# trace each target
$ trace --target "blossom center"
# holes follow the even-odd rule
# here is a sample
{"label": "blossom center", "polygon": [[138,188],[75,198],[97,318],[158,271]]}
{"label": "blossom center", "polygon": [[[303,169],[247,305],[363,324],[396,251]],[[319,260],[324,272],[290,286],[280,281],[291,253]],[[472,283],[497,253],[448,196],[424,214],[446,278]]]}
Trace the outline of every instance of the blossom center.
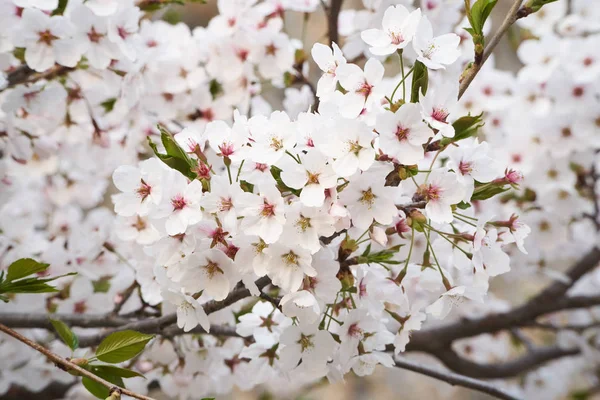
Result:
{"label": "blossom center", "polygon": [[44,43],[49,46],[51,46],[53,41],[59,38],[55,36],[49,31],[51,30],[44,30],[46,31],[38,32],[39,37],[38,42],[43,43]]}
{"label": "blossom center", "polygon": [[87,35],[90,41],[94,43],[99,43],[102,38],[105,35],[98,33],[95,29],[95,27],[92,27],[90,31],[89,31]]}
{"label": "blossom center", "polygon": [[283,143],[281,139],[276,137],[272,137],[271,140],[270,147],[276,151],[283,149]]}
{"label": "blossom center", "polygon": [[395,45],[398,45],[404,42],[404,39],[401,32],[399,32],[389,31],[389,36],[391,40],[391,43]]}
{"label": "blossom center", "polygon": [[218,264],[210,260],[206,260],[209,262],[204,267],[209,278],[213,278],[217,273],[223,274],[223,270],[220,268]]}
{"label": "blossom center", "polygon": [[372,93],[373,86],[368,83],[366,81],[360,85],[356,91],[356,92],[366,98],[367,97]]}
{"label": "blossom center", "polygon": [[362,195],[360,199],[360,202],[367,205],[370,209],[372,207],[377,196],[373,193],[371,188],[367,189],[369,190],[363,191],[362,190]]}
{"label": "blossom center", "polygon": [[431,112],[431,117],[435,120],[444,123],[448,122],[447,121],[447,117],[449,116],[449,112],[446,109],[442,108],[434,108],[432,114]]}
{"label": "blossom center", "polygon": [[291,250],[287,253],[282,255],[281,257],[286,266],[298,266],[299,264],[298,260],[299,256],[292,251]]}
{"label": "blossom center", "polygon": [[233,203],[231,197],[222,197],[220,198],[219,207],[219,211],[221,211],[222,212],[231,210],[233,207]]}
{"label": "blossom center", "polygon": [[141,180],[141,185],[137,188],[136,193],[141,197],[142,201],[146,199],[151,193],[152,189],[142,178]]}
{"label": "blossom center", "polygon": [[296,221],[295,225],[303,232],[305,232],[307,229],[311,227],[311,219],[303,216],[304,215],[300,215],[299,219]]}
{"label": "blossom center", "polygon": [[320,174],[318,173],[307,172],[308,182],[306,183],[311,184],[319,184],[319,178]]}
{"label": "blossom center", "polygon": [[302,351],[303,352],[304,352],[313,348],[314,346],[314,342],[313,344],[312,339],[314,335],[307,335],[301,334],[301,336],[297,343],[301,345]]}
{"label": "blossom center", "polygon": [[466,175],[472,172],[473,168],[472,167],[472,163],[461,161],[459,164],[458,168],[460,172],[462,175]]}
{"label": "blossom center", "polygon": [[410,129],[402,126],[397,126],[397,127],[395,134],[396,138],[397,136],[398,141],[403,141],[407,140],[410,132]]}
{"label": "blossom center", "polygon": [[174,211],[183,209],[187,204],[186,200],[181,195],[177,195],[171,199],[171,203],[173,207]]}
{"label": "blossom center", "polygon": [[268,203],[265,199],[261,213],[262,216],[265,217],[273,217],[275,214],[275,206],[276,205]]}
{"label": "blossom center", "polygon": [[351,324],[347,331],[349,336],[352,337],[357,338],[361,338],[363,334],[363,330],[359,327],[358,323],[353,323],[355,324]]}

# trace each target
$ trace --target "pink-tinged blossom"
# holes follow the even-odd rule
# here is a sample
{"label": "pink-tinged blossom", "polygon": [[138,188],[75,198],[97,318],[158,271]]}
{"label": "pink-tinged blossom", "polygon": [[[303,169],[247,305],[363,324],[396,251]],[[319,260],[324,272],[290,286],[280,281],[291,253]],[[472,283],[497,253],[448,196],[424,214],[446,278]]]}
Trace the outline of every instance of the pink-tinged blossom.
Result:
{"label": "pink-tinged blossom", "polygon": [[421,10],[419,9],[409,12],[407,8],[401,5],[387,7],[383,17],[382,24],[383,29],[369,29],[362,32],[361,37],[367,44],[371,46],[369,50],[375,55],[379,55],[383,56],[392,54],[398,50],[403,49],[413,40],[421,17]]}
{"label": "pink-tinged blossom", "polygon": [[364,67],[364,71],[358,66],[354,64],[348,64],[338,67],[337,72],[340,83],[347,92],[344,95],[340,109],[341,114],[346,118],[356,118],[365,110],[369,110],[374,103],[379,101],[383,96],[381,83],[384,75],[384,66],[376,59],[372,58],[367,61]]}

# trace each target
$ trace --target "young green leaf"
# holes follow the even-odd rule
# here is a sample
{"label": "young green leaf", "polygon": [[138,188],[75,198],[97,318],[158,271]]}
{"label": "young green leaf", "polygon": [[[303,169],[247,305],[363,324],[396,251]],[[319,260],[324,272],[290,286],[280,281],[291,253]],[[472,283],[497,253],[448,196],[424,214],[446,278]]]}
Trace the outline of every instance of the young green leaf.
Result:
{"label": "young green leaf", "polygon": [[96,351],[96,357],[101,361],[108,363],[117,363],[126,361],[136,356],[143,350],[146,345],[154,336],[145,334],[131,330],[122,331],[113,333],[107,337],[101,342]]}
{"label": "young green leaf", "polygon": [[140,377],[144,377],[143,375],[135,371],[111,365],[93,365],[90,370],[95,374],[99,376],[106,375],[112,375],[116,377],[127,378]]}
{"label": "young green leaf", "polygon": [[413,74],[411,92],[411,102],[414,103],[418,102],[421,94],[424,95],[426,94],[428,86],[428,70],[426,66],[419,61],[415,61]]}
{"label": "young green leaf", "polygon": [[74,351],[74,350],[78,348],[79,342],[77,337],[66,324],[59,320],[50,319],[50,321],[57,333],[64,343],[68,345],[70,349]]}
{"label": "young green leaf", "polygon": [[8,272],[6,278],[6,282],[11,282],[45,270],[48,268],[49,264],[40,263],[34,260],[29,258],[20,259],[12,263],[8,268]]}
{"label": "young green leaf", "polygon": [[[87,377],[83,377],[82,382],[83,386],[93,395],[101,399],[105,399],[110,396],[110,389],[99,383]],[[120,387],[124,387],[124,384],[122,378],[107,374],[105,375],[95,374],[98,376]]]}
{"label": "young green leaf", "polygon": [[194,179],[198,176],[191,170],[195,167],[195,162],[191,159],[183,149],[181,149],[168,131],[159,125],[158,127],[161,133],[161,141],[167,154],[160,153],[155,143],[148,137],[148,142],[155,155],[171,168],[178,171],[190,179]]}

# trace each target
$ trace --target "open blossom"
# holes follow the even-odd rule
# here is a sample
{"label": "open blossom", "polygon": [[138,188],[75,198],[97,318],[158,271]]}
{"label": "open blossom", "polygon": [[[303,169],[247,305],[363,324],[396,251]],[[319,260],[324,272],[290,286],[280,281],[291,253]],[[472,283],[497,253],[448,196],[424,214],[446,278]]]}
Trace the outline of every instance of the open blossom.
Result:
{"label": "open blossom", "polygon": [[233,233],[237,232],[238,221],[238,217],[241,213],[243,199],[247,196],[238,185],[230,183],[227,177],[223,176],[215,176],[211,178],[212,190],[204,194],[200,203],[207,213],[215,213],[223,225],[224,229]]}
{"label": "open blossom", "polygon": [[264,185],[259,188],[259,195],[246,196],[241,199],[243,210],[240,215],[244,216],[242,223],[242,229],[246,235],[256,235],[262,238],[268,244],[276,242],[282,233],[286,220],[283,199],[280,193],[274,185]]}
{"label": "open blossom", "polygon": [[315,276],[316,272],[311,263],[312,258],[309,251],[299,248],[293,244],[288,244],[276,243],[265,249],[265,253],[269,255],[268,266],[268,276],[272,279],[273,283],[280,287],[286,292],[294,292],[298,290],[302,283],[304,276]]}
{"label": "open blossom", "polygon": [[456,178],[456,174],[439,169],[432,171],[427,182],[422,185],[419,189],[419,193],[423,196],[427,203],[425,209],[427,216],[433,221],[439,223],[449,223],[453,221],[452,209],[452,205],[459,203],[463,197],[464,190]]}
{"label": "open blossom", "polygon": [[464,140],[461,146],[452,148],[448,153],[450,158],[448,167],[454,170],[459,181],[465,189],[465,193],[463,201],[469,202],[473,193],[475,181],[486,183],[492,181],[500,175],[501,171],[499,163],[488,155],[489,151],[489,146],[487,142],[479,143],[476,138],[472,141]]}
{"label": "open blossom", "polygon": [[[307,371],[324,368],[330,356],[332,355],[336,345],[335,341],[329,332],[318,329],[318,324],[301,324],[301,325],[288,327],[281,335],[281,344],[286,346],[281,351],[281,360],[283,368],[290,371],[297,367]],[[300,360],[302,362],[299,367]]]}
{"label": "open blossom", "polygon": [[349,210],[352,218],[353,225],[363,230],[368,228],[374,220],[383,225],[390,224],[398,212],[395,204],[393,198],[395,192],[394,188],[384,186],[385,182],[381,180],[378,182],[375,178],[375,174],[370,171],[353,180],[340,194],[340,199],[346,206]]}
{"label": "open blossom", "polygon": [[177,179],[170,183],[166,188],[160,209],[157,213],[157,217],[166,217],[165,226],[166,232],[170,235],[177,235],[185,232],[188,227],[201,221],[203,217],[203,213],[200,207],[200,203],[203,194],[202,189],[202,184],[198,179],[188,183],[186,178],[181,175],[176,175]]}
{"label": "open blossom", "polygon": [[453,33],[448,33],[440,36],[434,37],[431,23],[426,16],[423,16],[419,22],[413,43],[413,47],[417,55],[417,60],[423,63],[431,70],[442,69],[456,61],[460,55],[460,51],[458,47],[460,43],[460,37]]}
{"label": "open blossom", "polygon": [[283,157],[286,151],[290,150],[296,145],[297,139],[297,135],[295,127],[285,112],[277,111],[272,114],[270,118],[259,115],[248,120],[253,142],[250,158],[258,163],[264,163],[269,165],[273,165]]}
{"label": "open blossom", "polygon": [[318,207],[322,206],[325,200],[325,190],[336,186],[337,182],[337,177],[332,168],[327,162],[327,158],[314,149],[301,156],[301,165],[295,161],[290,157],[283,160],[279,165],[282,169],[281,178],[286,185],[295,189],[301,189],[300,199],[304,205],[312,207]]}
{"label": "open blossom", "polygon": [[314,295],[308,291],[302,289],[301,291],[290,293],[286,295],[281,299],[281,303],[283,312],[287,317],[296,318],[302,323],[307,324],[312,324],[316,322],[320,315],[320,307],[318,302]]}
{"label": "open blossom", "polygon": [[371,57],[364,66],[364,71],[358,66],[354,64],[347,64],[338,68],[339,81],[346,91],[340,106],[340,111],[345,118],[354,118],[360,115],[365,109],[369,109],[373,103],[378,101],[383,97],[381,83],[384,73],[384,66],[377,60]]}
{"label": "open blossom", "polygon": [[193,292],[197,292],[201,290],[218,301],[226,298],[230,290],[237,281],[233,262],[226,254],[219,250],[215,249],[211,249],[194,254],[186,261],[188,268],[184,273],[184,277],[183,286]]}
{"label": "open blossom", "polygon": [[399,163],[407,165],[415,164],[424,158],[424,151],[423,146],[431,136],[432,132],[423,121],[418,105],[409,103],[402,106],[396,113],[388,112],[383,113],[377,120],[376,130],[379,134],[379,145],[381,150],[386,154],[396,159]]}
{"label": "open blossom", "polygon": [[389,6],[385,11],[382,22],[383,30],[377,29],[369,29],[362,32],[361,36],[364,41],[371,46],[369,50],[376,55],[389,55],[400,49],[405,48],[412,40],[416,32],[421,16],[421,10],[419,9],[409,12],[407,8],[402,5]]}
{"label": "open blossom", "polygon": [[81,56],[81,51],[74,43],[72,37],[74,33],[74,26],[67,18],[60,16],[54,16],[52,17],[37,9],[28,8],[23,11],[22,21],[20,27],[21,30],[14,36],[16,46],[25,48],[25,59],[29,67],[37,71],[41,72],[46,70],[53,66],[55,62],[68,67],[75,67]]}
{"label": "open blossom", "polygon": [[210,323],[207,315],[198,301],[192,297],[172,290],[166,290],[161,293],[164,299],[176,307],[177,319],[177,326],[187,332],[199,325],[208,333],[210,330]]}
{"label": "open blossom", "polygon": [[420,100],[421,110],[421,114],[424,120],[434,129],[438,130],[444,137],[454,137],[455,133],[455,129],[449,119],[456,107],[458,96],[458,82],[449,82],[441,85],[428,91],[426,95]]}
{"label": "open blossom", "polygon": [[334,172],[342,177],[349,177],[354,174],[357,170],[366,171],[373,164],[375,156],[375,151],[371,145],[375,135],[364,122],[342,119],[335,120],[336,131],[327,138],[327,142],[322,147],[322,151],[335,159],[332,165]]}
{"label": "open blossom", "polygon": [[115,210],[119,215],[126,216],[131,216],[137,214],[142,215],[146,215],[154,208],[158,207],[162,200],[163,194],[163,177],[167,172],[163,164],[158,159],[150,159],[140,163],[139,168],[128,166],[121,166],[114,171],[113,176],[114,185],[123,193],[113,195],[112,199],[115,204]]}
{"label": "open blossom", "polygon": [[334,92],[337,83],[339,79],[337,72],[337,68],[346,64],[346,60],[342,52],[336,43],[332,43],[331,48],[321,43],[315,43],[311,51],[311,54],[315,62],[324,73],[319,80],[317,86],[317,96],[322,98]]}

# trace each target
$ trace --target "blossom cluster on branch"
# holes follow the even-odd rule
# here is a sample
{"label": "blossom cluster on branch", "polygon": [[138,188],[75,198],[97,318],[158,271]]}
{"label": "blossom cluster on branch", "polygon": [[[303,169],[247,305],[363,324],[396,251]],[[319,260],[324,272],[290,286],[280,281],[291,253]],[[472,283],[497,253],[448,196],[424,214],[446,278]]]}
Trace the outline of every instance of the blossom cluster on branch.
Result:
{"label": "blossom cluster on branch", "polygon": [[[106,324],[71,323],[84,348],[96,346],[111,330],[134,329],[162,335],[128,365],[148,377],[127,379],[134,391],[146,394],[151,381],[173,398],[192,399],[262,386],[281,391],[299,390],[322,380],[341,381],[346,374],[371,375],[377,365],[392,367],[411,347],[411,337],[443,320],[478,317],[510,310],[511,302],[489,292],[492,278],[515,285],[522,279],[564,282],[571,296],[597,295],[600,279],[598,269],[576,282],[563,269],[599,244],[598,170],[600,142],[600,60],[595,52],[600,44],[598,17],[592,0],[543,1],[516,2],[512,33],[523,68],[515,75],[498,69],[483,47],[492,23],[487,18],[496,1],[363,0],[364,10],[341,9],[341,0],[218,0],[219,13],[203,28],[162,21],[154,10],[179,2],[118,0],[0,0],[0,155],[0,271],[20,258],[34,258],[51,265],[42,273],[54,276],[77,273],[57,279],[58,293],[12,296],[1,312],[106,317]],[[557,343],[578,348],[577,361],[561,360],[527,373],[523,381],[503,383],[523,398],[551,399],[572,393],[575,375],[584,380],[583,387],[598,385],[599,340],[596,309],[561,312],[574,307],[567,304],[522,321],[549,326],[578,325],[584,328],[558,332]],[[74,380],[35,351],[2,336],[0,352],[7,354],[0,376],[0,395],[16,385],[37,392],[56,381],[71,385]],[[465,334],[447,350],[469,362],[511,361],[515,336],[529,349],[530,341],[515,330],[493,335],[494,329],[477,336]],[[307,44],[286,34],[284,16],[302,12],[306,21],[324,11],[329,20],[329,37],[341,42]],[[46,330],[33,329],[22,332],[62,356],[85,357],[84,350],[71,351]],[[283,91],[281,106],[262,96],[269,90]],[[65,398],[84,398],[82,386],[74,385]],[[431,350],[444,364],[453,369],[452,361]],[[309,73],[317,67],[320,77],[313,85]],[[427,351],[418,340],[416,350]]]}

